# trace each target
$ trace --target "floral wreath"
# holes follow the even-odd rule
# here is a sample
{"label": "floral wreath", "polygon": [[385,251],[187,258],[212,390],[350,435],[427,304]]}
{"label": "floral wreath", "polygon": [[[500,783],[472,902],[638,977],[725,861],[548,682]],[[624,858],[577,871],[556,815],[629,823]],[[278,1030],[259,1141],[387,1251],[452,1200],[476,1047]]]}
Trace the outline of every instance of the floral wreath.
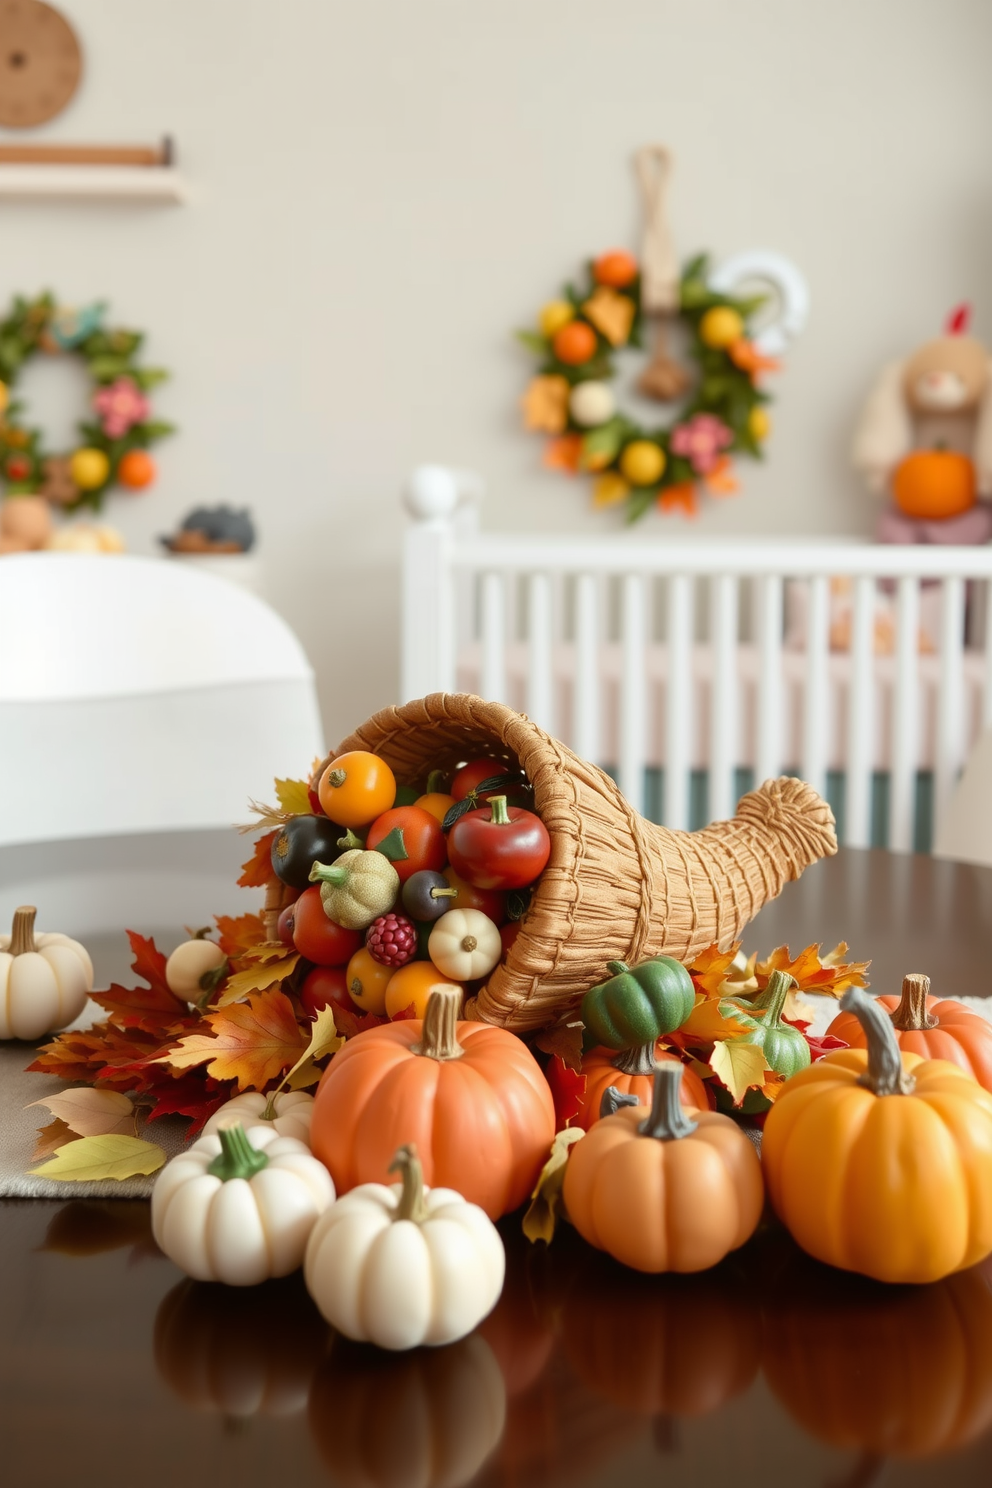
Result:
{"label": "floral wreath", "polygon": [[[519,331],[519,339],[542,360],[522,400],[525,428],[551,434],[543,462],[552,469],[594,473],[593,503],[601,508],[625,502],[627,522],[639,520],[651,506],[696,516],[700,487],[716,497],[736,493],[732,456],[741,454],[760,459],[771,424],[759,378],[780,365],[757,345],[749,322],[765,302],[765,296],[742,298],[720,290],[710,281],[707,255],[696,256],[679,275],[665,221],[664,195],[672,163],[664,147],[645,147],[636,158],[648,221],[641,262],[624,250],[610,250],[587,264],[584,283],[565,286],[562,298],[547,302],[538,315],[539,332]],[[654,353],[638,384],[639,392],[662,402],[687,399],[671,425],[645,428],[619,410],[610,381],[615,377],[614,353],[626,346],[643,347],[644,321],[650,315],[658,318]],[[687,336],[691,372],[670,357],[666,348],[666,321],[678,318]]]}
{"label": "floral wreath", "polygon": [[[148,391],[170,375],[163,369],[136,365],[144,334],[133,330],[108,328],[103,324],[104,304],[93,304],[77,310],[61,308],[47,291],[30,301],[19,295],[0,325],[0,466],[6,481],[8,495],[36,493],[69,510],[86,505],[98,510],[107,489],[116,483],[134,491],[149,485],[155,476],[155,463],[145,451],[153,442],[173,432],[172,424],[152,419]],[[42,431],[23,420],[24,404],[9,398],[20,372],[32,356],[40,352],[54,355],[72,352],[81,356],[93,385],[92,406],[95,420],[78,424],[83,443],[67,456],[47,452]]]}

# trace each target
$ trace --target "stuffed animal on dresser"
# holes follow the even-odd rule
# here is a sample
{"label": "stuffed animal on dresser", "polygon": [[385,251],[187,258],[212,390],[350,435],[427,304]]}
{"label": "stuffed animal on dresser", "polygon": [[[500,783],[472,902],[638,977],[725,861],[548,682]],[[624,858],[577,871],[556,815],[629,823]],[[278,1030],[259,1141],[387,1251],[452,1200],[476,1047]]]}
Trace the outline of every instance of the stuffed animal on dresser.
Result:
{"label": "stuffed animal on dresser", "polygon": [[949,316],[944,335],[922,345],[907,358],[886,365],[867,399],[854,440],[853,463],[872,491],[888,498],[877,522],[876,537],[881,542],[975,544],[992,538],[992,506],[980,498],[992,497],[992,359],[986,346],[967,334],[971,310],[962,305]]}

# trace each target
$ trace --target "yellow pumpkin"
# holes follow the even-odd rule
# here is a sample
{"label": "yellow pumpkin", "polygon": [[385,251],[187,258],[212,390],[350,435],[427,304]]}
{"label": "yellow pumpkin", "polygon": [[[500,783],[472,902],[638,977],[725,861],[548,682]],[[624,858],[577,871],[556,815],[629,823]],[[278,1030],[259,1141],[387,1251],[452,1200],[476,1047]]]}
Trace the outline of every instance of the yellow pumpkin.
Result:
{"label": "yellow pumpkin", "polygon": [[766,1120],[761,1159],[772,1205],[798,1244],[816,1259],[887,1282],[930,1282],[980,1261],[992,1252],[992,1097],[957,1065],[900,1052],[888,1013],[860,989],[850,989],[840,1004],[855,1013],[864,1030],[869,1048],[834,1051],[787,1081]]}

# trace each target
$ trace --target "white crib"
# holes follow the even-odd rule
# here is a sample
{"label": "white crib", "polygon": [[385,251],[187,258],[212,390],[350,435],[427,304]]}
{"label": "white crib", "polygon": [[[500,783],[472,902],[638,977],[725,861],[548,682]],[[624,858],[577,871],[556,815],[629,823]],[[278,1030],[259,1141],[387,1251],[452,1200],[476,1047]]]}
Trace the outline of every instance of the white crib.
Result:
{"label": "white crib", "polygon": [[[811,541],[674,543],[635,532],[612,537],[580,538],[482,533],[478,524],[482,482],[468,473],[423,466],[412,475],[404,497],[412,519],[406,535],[403,594],[401,684],[404,699],[439,690],[470,690],[521,708],[583,756],[612,770],[628,799],[672,828],[730,816],[742,786],[792,769],[825,793],[842,785],[844,842],[867,847],[873,840],[873,794],[881,778],[888,792],[885,846],[909,852],[918,841],[918,780],[931,780],[934,831],[968,749],[981,729],[992,724],[992,548],[906,547]],[[830,584],[835,577],[850,580],[853,590],[849,648],[830,650]],[[892,594],[892,654],[876,654],[874,633],[880,584]],[[803,645],[786,644],[786,599],[803,610]],[[932,655],[919,649],[921,607],[934,612],[937,634]],[[707,782],[700,816],[698,782]]]}

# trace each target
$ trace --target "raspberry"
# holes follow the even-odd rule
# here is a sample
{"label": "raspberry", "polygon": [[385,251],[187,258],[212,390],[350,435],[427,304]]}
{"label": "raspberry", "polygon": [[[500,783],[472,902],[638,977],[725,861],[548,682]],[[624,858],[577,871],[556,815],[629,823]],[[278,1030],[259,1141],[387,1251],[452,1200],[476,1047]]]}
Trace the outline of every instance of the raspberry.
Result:
{"label": "raspberry", "polygon": [[415,957],[417,950],[417,931],[413,922],[407,917],[391,912],[377,918],[369,928],[366,941],[366,948],[374,959],[385,966],[400,968]]}

